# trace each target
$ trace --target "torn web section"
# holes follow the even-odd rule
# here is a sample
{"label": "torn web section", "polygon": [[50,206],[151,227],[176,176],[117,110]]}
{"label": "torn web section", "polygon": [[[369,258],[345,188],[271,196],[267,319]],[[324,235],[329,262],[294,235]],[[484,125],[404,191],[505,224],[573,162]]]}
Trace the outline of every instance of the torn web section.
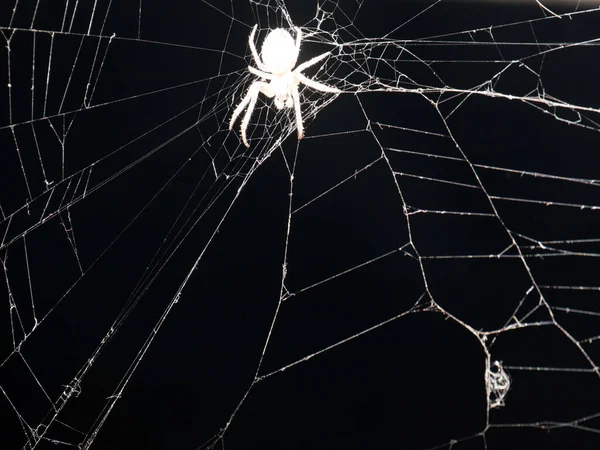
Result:
{"label": "torn web section", "polygon": [[[548,97],[541,87],[553,85],[554,79],[543,74],[553,73],[553,67],[574,67],[569,58],[591,51],[584,46],[551,55],[539,54],[534,43],[528,56],[521,55],[518,64],[508,44],[499,48],[507,61],[495,61],[497,75],[461,96],[453,88],[455,81],[440,91],[441,96],[428,99],[442,118],[441,140],[448,139],[449,145],[421,146],[426,152],[412,149],[406,136],[401,147],[393,150],[414,224],[413,234],[423,252],[424,270],[434,299],[443,310],[462,320],[494,358],[513,348],[515,359],[528,359],[535,364],[502,367],[509,373],[514,390],[518,379],[525,384],[533,398],[542,398],[546,389],[559,378],[564,389],[551,408],[555,416],[562,416],[571,398],[587,398],[579,385],[569,379],[593,379],[598,370],[594,318],[597,314],[590,301],[598,290],[595,278],[597,237],[592,229],[598,220],[594,212],[597,196],[594,170],[578,164],[583,160],[595,167],[597,156],[582,143],[595,137],[597,109]],[[506,380],[492,359],[486,382],[490,388],[490,407],[499,405],[497,396]],[[539,413],[525,395],[519,396],[513,391],[523,423]],[[449,79],[443,61],[431,65],[444,81]],[[505,408],[490,415],[494,427],[494,418],[505,420],[510,414]],[[485,98],[518,100],[485,108],[489,100]],[[560,149],[573,149],[573,136],[578,136],[574,158],[561,153]],[[550,277],[566,280],[563,286],[549,286],[545,282]],[[563,301],[587,307],[576,312],[562,306]],[[416,115],[424,113],[411,102],[406,102],[407,109]],[[562,120],[566,116],[579,117],[583,110],[581,124]],[[582,410],[593,410],[593,401],[582,400]],[[564,91],[565,98],[577,99],[573,95],[571,83]],[[458,64],[478,66],[467,60],[447,63],[448,67]],[[594,424],[594,414],[582,416],[582,422]],[[532,123],[532,111],[540,111],[542,118]],[[497,45],[503,35],[498,29],[492,44]],[[468,80],[484,72],[469,71]],[[420,206],[412,205],[411,195],[419,199]],[[507,299],[513,299],[514,311],[508,308]],[[579,322],[577,326],[566,327],[571,320]],[[588,248],[590,253],[567,249]],[[580,270],[572,271],[573,264],[579,264]],[[491,333],[480,334],[480,329],[489,329]],[[484,42],[466,47],[486,46]],[[510,389],[504,398],[512,399]],[[548,241],[559,247],[550,248]],[[536,62],[544,67],[535,69]],[[556,48],[566,47],[562,42]]]}

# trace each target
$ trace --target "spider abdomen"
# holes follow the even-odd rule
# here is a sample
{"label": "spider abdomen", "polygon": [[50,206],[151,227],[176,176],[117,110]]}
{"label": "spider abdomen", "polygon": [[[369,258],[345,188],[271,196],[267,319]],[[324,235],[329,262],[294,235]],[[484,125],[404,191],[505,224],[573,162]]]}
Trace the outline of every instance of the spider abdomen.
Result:
{"label": "spider abdomen", "polygon": [[264,64],[270,73],[276,74],[280,74],[291,70],[295,65],[298,53],[293,38],[286,29],[278,28],[271,31],[265,39],[261,48],[261,56]]}

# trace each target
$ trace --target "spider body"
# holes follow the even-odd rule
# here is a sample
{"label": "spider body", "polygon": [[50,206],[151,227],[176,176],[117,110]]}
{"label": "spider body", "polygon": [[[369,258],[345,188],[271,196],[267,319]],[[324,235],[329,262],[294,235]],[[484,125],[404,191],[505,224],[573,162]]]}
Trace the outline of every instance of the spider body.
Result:
{"label": "spider body", "polygon": [[273,98],[275,106],[279,109],[294,107],[299,140],[303,137],[303,125],[298,88],[301,83],[313,89],[329,93],[340,93],[339,89],[322,84],[304,76],[301,71],[313,65],[327,57],[330,53],[324,53],[294,68],[298,58],[302,36],[300,28],[295,28],[296,36],[295,40],[287,30],[279,28],[270,31],[262,44],[260,57],[253,41],[257,27],[255,24],[249,36],[249,44],[252,55],[258,67],[248,66],[248,71],[261,79],[254,81],[240,103],[235,109],[230,120],[229,129],[231,130],[237,118],[243,110],[247,108],[241,123],[241,135],[244,145],[249,146],[246,135],[246,131],[259,94],[262,93],[269,98]]}
{"label": "spider body", "polygon": [[[277,75],[291,71],[295,65],[297,60],[296,45],[293,38],[286,29],[278,28],[271,31],[265,39],[261,48],[262,65],[264,71]],[[250,39],[253,40],[253,34]],[[260,67],[260,64],[256,64]]]}

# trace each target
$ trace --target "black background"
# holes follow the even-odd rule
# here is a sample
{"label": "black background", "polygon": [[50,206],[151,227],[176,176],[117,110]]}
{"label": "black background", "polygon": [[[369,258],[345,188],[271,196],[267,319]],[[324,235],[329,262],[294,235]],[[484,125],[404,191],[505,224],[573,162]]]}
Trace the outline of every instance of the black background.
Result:
{"label": "black background", "polygon": [[[586,112],[581,127],[571,124],[578,116],[569,108],[554,109],[521,101],[481,96],[373,92],[350,85],[369,71],[388,77],[390,70],[371,61],[346,78],[352,55],[335,57],[317,77],[346,91],[314,116],[305,111],[306,138],[299,144],[286,116],[272,116],[261,102],[249,129],[251,148],[246,150],[227,127],[232,108],[248,85],[246,39],[254,22],[263,30],[282,24],[275,2],[142,2],[113,5],[99,1],[89,32],[93,2],[81,2],[70,31],[60,32],[65,5],[21,1],[10,25],[12,5],[3,5],[0,15],[5,37],[11,37],[11,97],[4,88],[0,141],[1,257],[5,265],[1,295],[6,300],[0,316],[2,448],[22,448],[37,423],[53,423],[36,449],[91,443],[93,449],[247,448],[252,449],[363,448],[450,448],[462,449],[599,448],[599,417],[600,395],[598,341],[582,343],[598,334],[598,205],[598,113]],[[599,108],[597,45],[545,45],[598,39],[598,11],[551,20],[535,3],[439,2],[420,16],[428,2],[339,2],[322,2],[343,29],[339,40],[386,37],[401,42],[423,62],[405,59],[395,67],[420,84],[471,90],[507,67],[490,89],[520,97],[542,92],[574,105]],[[502,329],[522,300],[521,320],[542,325],[504,332],[487,349],[508,367],[512,382],[504,407],[487,412],[484,379],[486,354],[475,332]],[[310,1],[285,4],[296,25],[314,27],[315,6]],[[278,308],[287,235],[291,164],[295,164],[285,288],[293,294]],[[77,389],[55,418],[50,405],[77,378]],[[303,45],[300,61],[332,48],[309,38]],[[253,383],[275,312],[277,317],[257,376],[272,375]],[[30,90],[33,40],[36,44],[34,91]],[[200,260],[175,303],[176,292],[200,256]],[[342,272],[390,252],[387,256],[346,274]],[[58,137],[68,127],[64,158]],[[511,236],[527,258],[525,266],[512,245]],[[538,295],[553,306],[554,324]],[[290,134],[279,148],[274,142],[284,130]],[[125,376],[126,384],[117,402],[112,400]],[[275,151],[260,165],[255,164],[273,146]],[[549,4],[560,13],[576,7]],[[29,334],[17,353],[12,344]],[[588,289],[553,289],[546,286],[592,287]],[[35,138],[46,170],[41,173]],[[51,47],[51,79],[45,83]],[[327,97],[304,91],[311,101]],[[313,358],[279,371],[310,354]],[[510,60],[522,60],[533,72]]]}

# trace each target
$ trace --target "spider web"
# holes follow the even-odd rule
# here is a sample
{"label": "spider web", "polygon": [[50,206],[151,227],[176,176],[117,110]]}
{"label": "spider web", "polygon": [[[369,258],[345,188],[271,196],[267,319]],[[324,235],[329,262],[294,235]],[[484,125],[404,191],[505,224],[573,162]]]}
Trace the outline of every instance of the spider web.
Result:
{"label": "spider web", "polygon": [[[599,177],[600,99],[597,93],[600,8],[596,2],[467,3],[444,1],[405,3],[326,0],[296,10],[282,1],[167,3],[66,0],[61,2],[12,0],[2,5],[3,62],[0,175],[0,256],[4,309],[0,316],[0,407],[5,448],[226,448],[400,447],[412,448],[597,448],[600,437]],[[279,111],[261,95],[248,128],[249,149],[228,128],[230,114],[255,78],[245,69],[251,60],[246,38],[256,22],[258,44],[271,28],[301,26],[304,35],[299,63],[328,50],[332,55],[305,75],[343,91],[335,96],[300,88],[306,137],[297,141],[293,109]]]}

